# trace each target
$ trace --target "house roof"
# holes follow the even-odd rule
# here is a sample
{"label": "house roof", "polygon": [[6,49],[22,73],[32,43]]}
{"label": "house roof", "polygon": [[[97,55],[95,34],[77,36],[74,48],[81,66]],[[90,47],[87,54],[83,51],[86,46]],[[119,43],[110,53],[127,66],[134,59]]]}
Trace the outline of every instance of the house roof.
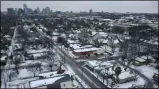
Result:
{"label": "house roof", "polygon": [[58,74],[57,75],[58,71],[54,71],[52,72],[42,73],[38,75],[41,76],[42,76],[46,78],[53,77],[61,75],[63,75],[63,72],[62,74]]}
{"label": "house roof", "polygon": [[[147,56],[141,56],[142,59],[147,59]],[[153,59],[153,57],[152,56],[148,56],[148,59]]]}
{"label": "house roof", "polygon": [[92,67],[95,67],[100,65],[106,67],[112,67],[114,65],[112,63],[108,62],[101,62],[93,60],[94,61],[87,61],[87,64]]}
{"label": "house roof", "polygon": [[1,61],[7,60],[5,58],[8,56],[2,56],[1,59]]}
{"label": "house roof", "polygon": [[28,53],[38,53],[43,52],[48,50],[46,49],[42,49],[40,50],[29,50]]}
{"label": "house roof", "polygon": [[147,61],[143,59],[139,57],[138,57],[134,60],[136,60],[140,62],[144,62]]}
{"label": "house roof", "polygon": [[36,88],[42,86],[53,84],[58,83],[58,84],[63,81],[66,81],[70,80],[70,75],[69,74],[66,74],[58,76],[45,79],[35,80],[30,82],[30,88]]}
{"label": "house roof", "polygon": [[134,75],[135,74],[130,74],[130,71],[126,71],[119,74],[119,79],[124,79],[129,77],[133,77]]}
{"label": "house roof", "polygon": [[93,48],[83,48],[74,50],[74,52],[82,52],[95,51],[101,49],[99,48],[95,48],[91,47]]}

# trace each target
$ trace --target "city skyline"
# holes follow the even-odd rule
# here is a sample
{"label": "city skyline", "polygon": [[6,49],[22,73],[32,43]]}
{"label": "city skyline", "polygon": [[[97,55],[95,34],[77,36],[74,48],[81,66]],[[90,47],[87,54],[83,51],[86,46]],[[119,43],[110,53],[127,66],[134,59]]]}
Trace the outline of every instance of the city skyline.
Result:
{"label": "city skyline", "polygon": [[55,11],[71,11],[76,12],[85,11],[89,12],[90,8],[91,9],[95,12],[102,12],[100,11],[109,12],[119,12],[123,13],[126,12],[143,13],[158,13],[158,1],[44,1],[46,2],[42,1],[1,1],[1,11],[7,11],[7,8],[23,8],[23,4],[25,4],[30,8],[34,10],[38,7],[40,8],[40,11],[45,8],[48,7],[52,10]]}

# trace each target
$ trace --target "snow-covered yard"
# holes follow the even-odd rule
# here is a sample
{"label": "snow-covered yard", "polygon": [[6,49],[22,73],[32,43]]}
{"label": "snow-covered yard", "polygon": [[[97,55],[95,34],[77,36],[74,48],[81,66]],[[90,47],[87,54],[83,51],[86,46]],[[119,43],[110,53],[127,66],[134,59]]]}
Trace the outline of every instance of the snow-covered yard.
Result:
{"label": "snow-covered yard", "polygon": [[141,66],[134,66],[134,69],[136,69],[140,71],[142,73],[149,78],[153,78],[151,77],[155,74],[153,73],[157,73],[158,75],[158,70],[153,67],[150,65],[145,65]]}
{"label": "snow-covered yard", "polygon": [[142,78],[138,76],[136,81],[133,81],[121,84],[117,84],[112,87],[115,88],[128,88],[132,86],[133,85],[144,85],[145,84],[145,80]]}

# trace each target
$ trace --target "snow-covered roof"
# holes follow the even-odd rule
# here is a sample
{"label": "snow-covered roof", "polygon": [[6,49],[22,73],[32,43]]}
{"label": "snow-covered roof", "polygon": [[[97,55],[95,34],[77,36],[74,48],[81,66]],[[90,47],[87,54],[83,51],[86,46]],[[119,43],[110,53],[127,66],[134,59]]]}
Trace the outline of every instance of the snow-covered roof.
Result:
{"label": "snow-covered roof", "polygon": [[94,51],[101,49],[99,48],[80,48],[82,49],[77,49],[73,51],[75,52],[81,52]]}
{"label": "snow-covered roof", "polygon": [[69,39],[67,40],[70,44],[73,43],[80,43],[78,41],[70,40]]}
{"label": "snow-covered roof", "polygon": [[39,57],[43,55],[43,53],[37,53],[35,54],[31,54],[35,57]]}
{"label": "snow-covered roof", "polygon": [[56,71],[52,72],[42,73],[38,75],[40,76],[44,76],[42,77],[48,78],[59,74],[55,74],[58,72]]}
{"label": "snow-covered roof", "polygon": [[29,50],[28,53],[37,53],[47,51],[47,49],[43,49],[39,50]]}
{"label": "snow-covered roof", "polygon": [[114,42],[116,44],[120,42],[116,39]]}
{"label": "snow-covered roof", "polygon": [[109,68],[109,70],[105,70],[105,69],[100,72],[103,74],[105,74],[105,71],[108,75],[115,74],[115,71],[112,70],[112,68]]}
{"label": "snow-covered roof", "polygon": [[103,19],[103,21],[111,21],[113,19]]}
{"label": "snow-covered roof", "polygon": [[108,40],[105,40],[101,43],[108,43]]}
{"label": "snow-covered roof", "polygon": [[[147,59],[147,56],[141,56],[142,59]],[[148,59],[155,59],[151,56],[148,56]]]}
{"label": "snow-covered roof", "polygon": [[126,36],[125,39],[130,39],[131,37]]}
{"label": "snow-covered roof", "polygon": [[46,85],[52,84],[58,80],[66,76],[59,76],[57,77],[56,77],[45,79],[35,81],[31,81],[30,83],[30,87],[33,88],[34,88]]}
{"label": "snow-covered roof", "polygon": [[138,57],[134,60],[136,60],[140,62],[144,62],[147,61],[143,59],[139,57]]}
{"label": "snow-covered roof", "polygon": [[6,56],[2,56],[1,59],[1,61],[5,61]]}
{"label": "snow-covered roof", "polygon": [[[104,67],[104,68],[107,67],[112,67],[113,65],[113,64],[107,61],[108,62],[103,62],[92,60],[94,61],[87,61],[86,64],[91,67],[95,67],[95,69],[98,69],[98,67]],[[101,66],[99,66],[99,65],[100,65]]]}
{"label": "snow-covered roof", "polygon": [[81,47],[89,48],[87,47],[94,47],[91,45],[85,45]]}
{"label": "snow-covered roof", "polygon": [[81,44],[70,44],[70,47],[74,48],[72,49],[77,49],[81,48],[80,45]]}
{"label": "snow-covered roof", "polygon": [[86,63],[90,66],[92,67],[97,66],[97,61],[87,61]]}
{"label": "snow-covered roof", "polygon": [[5,35],[4,37],[8,38],[12,36],[9,35]]}
{"label": "snow-covered roof", "polygon": [[69,74],[69,71],[65,71],[61,74],[57,74],[58,72],[59,71],[55,71],[51,72],[48,72],[39,74],[39,76],[42,76],[46,78],[53,77],[55,77],[61,75]]}
{"label": "snow-covered roof", "polygon": [[107,25],[111,26],[115,26],[111,23]]}
{"label": "snow-covered roof", "polygon": [[129,77],[133,77],[134,75],[135,74],[130,74],[130,71],[126,71],[119,74],[119,79],[124,79]]}
{"label": "snow-covered roof", "polygon": [[113,66],[113,64],[109,62],[104,62],[100,65],[106,65],[104,66],[109,67]]}

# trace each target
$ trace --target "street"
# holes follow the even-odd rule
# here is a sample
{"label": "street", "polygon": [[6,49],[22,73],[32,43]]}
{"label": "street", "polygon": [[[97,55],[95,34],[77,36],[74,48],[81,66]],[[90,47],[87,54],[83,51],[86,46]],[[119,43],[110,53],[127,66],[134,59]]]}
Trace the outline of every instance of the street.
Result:
{"label": "street", "polygon": [[[105,85],[95,77],[89,72],[86,70],[81,68],[83,67],[79,66],[78,66],[77,62],[72,57],[66,53],[56,45],[55,44],[53,41],[54,45],[54,49],[57,50],[57,51],[60,55],[65,57],[67,63],[71,66],[73,70],[79,77],[85,81],[85,83],[86,83],[92,88],[109,88]],[[42,37],[47,37],[49,40],[48,36],[47,36],[43,33],[37,29],[37,30]],[[51,39],[50,41],[52,41]],[[93,76],[90,76],[91,75]]]}

